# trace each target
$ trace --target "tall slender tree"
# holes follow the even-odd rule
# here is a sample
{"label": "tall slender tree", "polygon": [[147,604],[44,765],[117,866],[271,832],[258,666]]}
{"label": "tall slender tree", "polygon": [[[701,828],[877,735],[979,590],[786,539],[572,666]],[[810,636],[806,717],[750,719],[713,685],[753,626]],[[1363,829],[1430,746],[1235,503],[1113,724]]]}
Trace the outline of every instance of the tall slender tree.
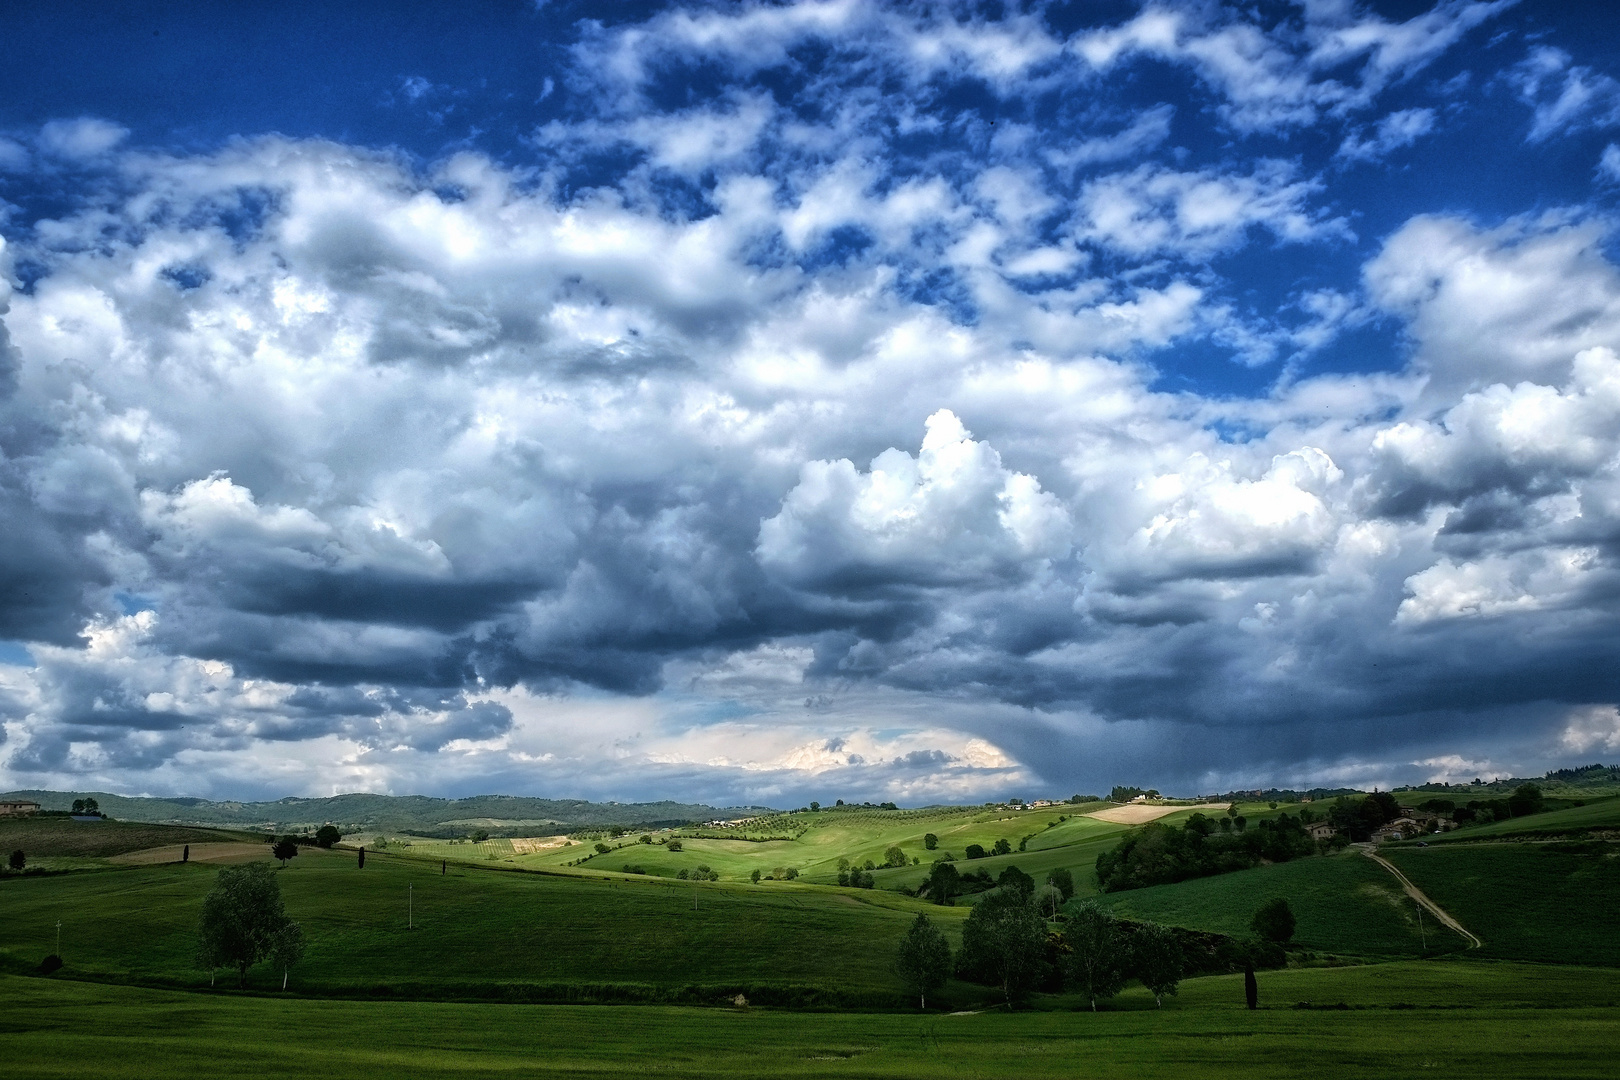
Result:
{"label": "tall slender tree", "polygon": [[926,994],[944,985],[951,971],[951,952],[945,936],[924,913],[919,913],[901,942],[896,961],[896,972],[904,983],[919,995],[919,1007],[926,1009]]}
{"label": "tall slender tree", "polygon": [[1126,946],[1113,915],[1094,901],[1071,902],[1064,908],[1068,918],[1063,934],[1070,951],[1068,957],[1068,975],[1089,1001],[1094,1012],[1099,1000],[1112,997],[1122,989],[1126,979],[1127,960]]}

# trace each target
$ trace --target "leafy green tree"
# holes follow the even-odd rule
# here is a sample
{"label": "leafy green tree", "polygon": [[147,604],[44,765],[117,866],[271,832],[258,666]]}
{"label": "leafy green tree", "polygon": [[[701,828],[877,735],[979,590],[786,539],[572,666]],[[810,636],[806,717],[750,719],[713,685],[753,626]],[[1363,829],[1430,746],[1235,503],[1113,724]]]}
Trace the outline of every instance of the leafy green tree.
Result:
{"label": "leafy green tree", "polygon": [[960,890],[960,874],[950,862],[939,861],[934,863],[925,882],[929,897],[934,904],[942,906],[949,905],[952,897]]}
{"label": "leafy green tree", "polygon": [[1064,902],[1066,902],[1074,896],[1075,886],[1072,871],[1066,868],[1057,868],[1048,873],[1045,880],[1047,884],[1052,885],[1060,891]]}
{"label": "leafy green tree", "polygon": [[10,854],[8,862],[9,868],[14,871],[22,871],[26,865],[26,857],[24,852],[20,849],[16,849]]}
{"label": "leafy green tree", "polygon": [[666,845],[666,851],[681,851],[683,848],[681,839],[676,838],[671,838]]}
{"label": "leafy green tree", "polygon": [[808,808],[813,812],[819,812],[821,805],[818,801],[811,801]]}
{"label": "leafy green tree", "polygon": [[284,868],[289,860],[296,857],[298,853],[298,846],[293,837],[287,836],[276,843],[271,852],[273,856],[279,860]]}
{"label": "leafy green tree", "polygon": [[897,845],[891,845],[884,852],[884,866],[889,867],[902,867],[908,864],[908,860],[902,849]]}
{"label": "leafy green tree", "polygon": [[1296,928],[1296,920],[1286,899],[1279,897],[1265,902],[1256,912],[1251,922],[1251,929],[1263,939],[1279,945],[1284,944],[1292,938]]}
{"label": "leafy green tree", "polygon": [[996,882],[998,887],[1019,892],[1027,900],[1032,899],[1035,889],[1035,882],[1031,876],[1021,871],[1015,866],[1009,866],[1002,871]]}
{"label": "leafy green tree", "polygon": [[992,854],[997,855],[1003,855],[1010,854],[1012,850],[1010,842],[1004,838],[997,840],[993,846],[992,850]]}
{"label": "leafy green tree", "polygon": [[330,849],[343,837],[339,829],[327,823],[318,829],[315,835],[315,844],[324,849]]}
{"label": "leafy green tree", "polygon": [[951,952],[945,936],[924,913],[919,913],[900,944],[895,966],[897,974],[908,987],[919,995],[919,1006],[926,1009],[926,994],[944,985],[951,971]]}
{"label": "leafy green tree", "polygon": [[283,982],[282,989],[286,990],[291,967],[301,959],[305,950],[305,937],[298,923],[288,919],[272,936],[269,952],[269,958],[273,967],[283,971]]}
{"label": "leafy green tree", "polygon": [[986,852],[982,845],[976,844],[968,844],[965,849],[966,858],[970,860],[979,859],[986,857]]}
{"label": "leafy green tree", "polygon": [[1070,979],[1087,997],[1094,1012],[1099,999],[1111,998],[1122,989],[1127,977],[1128,957],[1127,946],[1112,914],[1094,901],[1071,902],[1065,908],[1068,919],[1062,936],[1069,949],[1067,973]]}
{"label": "leafy green tree", "polygon": [[1033,988],[1043,976],[1047,937],[1045,921],[1022,893],[1016,890],[993,892],[975,904],[963,928],[961,951],[958,960],[958,971],[966,977],[1000,986],[1009,1005]]}
{"label": "leafy green tree", "polygon": [[237,969],[240,983],[245,985],[248,969],[271,953],[277,936],[288,922],[276,877],[269,867],[261,862],[225,868],[219,871],[215,884],[204,900],[199,929],[198,965],[206,970],[229,966]]}
{"label": "leafy green tree", "polygon": [[932,833],[926,833],[923,839],[925,849],[931,851],[937,849],[938,843],[938,837]]}
{"label": "leafy green tree", "polygon": [[594,844],[595,851],[599,854],[605,854],[613,850],[605,843],[599,841]]}
{"label": "leafy green tree", "polygon": [[750,879],[753,884],[758,884],[762,876],[762,874],[760,870],[756,868],[751,872]]}
{"label": "leafy green tree", "polygon": [[1545,806],[1544,796],[1536,785],[1527,783],[1519,786],[1507,800],[1511,816],[1515,817],[1542,812]]}
{"label": "leafy green tree", "polygon": [[1132,937],[1133,966],[1137,977],[1154,996],[1160,1008],[1164,994],[1176,995],[1184,969],[1184,952],[1173,931],[1164,926],[1150,923],[1142,926]]}
{"label": "leafy green tree", "polygon": [[1054,886],[1047,884],[1036,890],[1033,901],[1043,917],[1052,918],[1065,901],[1060,890]]}

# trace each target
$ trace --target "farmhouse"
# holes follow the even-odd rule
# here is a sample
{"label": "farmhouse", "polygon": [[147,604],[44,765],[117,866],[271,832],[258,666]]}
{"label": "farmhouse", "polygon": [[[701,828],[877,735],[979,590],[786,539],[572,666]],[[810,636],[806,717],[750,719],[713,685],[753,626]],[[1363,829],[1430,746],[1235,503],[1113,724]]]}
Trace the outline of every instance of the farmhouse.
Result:
{"label": "farmhouse", "polygon": [[0,802],[0,817],[29,816],[38,813],[41,808],[37,802],[22,800],[6,800]]}
{"label": "farmhouse", "polygon": [[1313,840],[1321,841],[1330,839],[1334,836],[1336,831],[1331,824],[1324,822],[1318,822],[1307,827],[1307,831]]}

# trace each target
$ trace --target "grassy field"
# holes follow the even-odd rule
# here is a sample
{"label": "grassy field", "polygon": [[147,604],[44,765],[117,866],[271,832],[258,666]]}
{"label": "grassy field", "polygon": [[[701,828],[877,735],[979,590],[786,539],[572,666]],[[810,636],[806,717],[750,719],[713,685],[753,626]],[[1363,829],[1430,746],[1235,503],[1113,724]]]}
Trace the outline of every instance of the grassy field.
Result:
{"label": "grassy field", "polygon": [[[893,893],[773,883],[758,885],[509,873],[454,864],[441,876],[438,865],[374,854],[359,871],[353,853],[306,848],[279,877],[288,913],[302,924],[309,939],[308,954],[293,974],[293,983],[310,991],[353,992],[382,987],[409,994],[470,994],[477,984],[767,985],[893,996],[900,986],[889,970],[897,942],[917,910],[928,908],[955,939],[967,909],[936,909]],[[201,901],[213,882],[217,867],[168,864],[0,880],[0,950],[17,962],[33,964],[55,948],[56,922],[62,922],[62,954],[71,970],[188,983],[209,981],[190,965]],[[268,985],[276,976],[262,969],[254,977]]]}
{"label": "grassy field", "polygon": [[[753,1077],[1075,1077],[1271,1080],[1323,1073],[1350,1078],[1429,1073],[1510,1078],[1608,1078],[1620,1040],[1620,978],[1615,971],[1486,964],[1409,963],[1362,968],[1261,973],[1262,1011],[1242,1009],[1240,978],[1192,980],[1159,1011],[1138,991],[1100,1013],[1062,1011],[958,1015],[791,1013],[763,1010],[328,1001],[213,995],[0,976],[0,1051],[10,1075],[77,1080],[245,1075],[289,1078],[586,1076]],[[1295,1008],[1300,1003],[1348,1006],[1344,1011]]]}
{"label": "grassy field", "polygon": [[1389,872],[1353,851],[1333,856],[1313,857],[1169,885],[1105,894],[1099,899],[1123,916],[1242,937],[1250,936],[1249,923],[1255,910],[1265,901],[1279,896],[1287,899],[1297,919],[1295,942],[1313,949],[1342,954],[1374,956],[1433,954],[1460,950],[1465,943],[1456,934],[1436,925],[1430,917],[1420,928],[1416,906]]}
{"label": "grassy field", "polygon": [[1589,802],[1583,806],[1566,808],[1478,826],[1468,826],[1432,839],[1431,843],[1444,844],[1527,835],[1577,833],[1592,830],[1620,830],[1620,797],[1612,796]]}
{"label": "grassy field", "polygon": [[1552,962],[1620,965],[1620,845],[1597,842],[1578,844],[1493,844],[1433,846],[1423,849],[1402,845],[1384,849],[1381,853],[1402,870],[1414,884],[1484,941],[1483,955]]}
{"label": "grassy field", "polygon": [[166,845],[226,842],[239,839],[242,835],[218,830],[112,821],[77,822],[70,818],[30,817],[26,818],[0,818],[0,855],[7,855],[14,850],[23,850],[31,865],[43,865],[46,858],[103,858]]}

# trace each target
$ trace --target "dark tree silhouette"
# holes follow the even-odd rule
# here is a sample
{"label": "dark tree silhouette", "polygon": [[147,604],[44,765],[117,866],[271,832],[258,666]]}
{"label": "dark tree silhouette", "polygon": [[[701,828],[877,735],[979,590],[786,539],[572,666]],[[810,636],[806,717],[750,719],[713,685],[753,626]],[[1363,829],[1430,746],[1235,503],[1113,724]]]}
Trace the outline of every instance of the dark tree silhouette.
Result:
{"label": "dark tree silhouette", "polygon": [[357,867],[363,869],[365,861],[365,850],[363,846],[358,849],[358,854]]}
{"label": "dark tree silhouette", "polygon": [[1285,898],[1278,897],[1268,901],[1257,910],[1251,922],[1251,929],[1266,941],[1282,945],[1292,938],[1296,927],[1296,920]]}
{"label": "dark tree silhouette", "polygon": [[331,849],[342,837],[341,832],[334,826],[327,824],[318,829],[315,835],[315,844],[324,849]]}
{"label": "dark tree silhouette", "polygon": [[1019,890],[993,892],[976,904],[963,927],[961,952],[958,961],[959,973],[966,977],[1001,986],[1008,1005],[1038,984],[1043,974],[1047,940],[1045,920]]}
{"label": "dark tree silhouette", "polygon": [[290,835],[276,843],[272,849],[272,855],[279,860],[284,868],[289,860],[296,857],[298,853],[298,846]]}
{"label": "dark tree silhouette", "polygon": [[1252,961],[1245,964],[1245,994],[1247,1009],[1256,1010],[1258,1006],[1258,990],[1254,967]]}
{"label": "dark tree silhouette", "polygon": [[26,858],[25,853],[20,849],[12,851],[9,857],[8,864],[11,870],[16,871],[22,871],[26,865]]}
{"label": "dark tree silhouette", "polygon": [[934,863],[925,882],[929,897],[936,905],[945,906],[950,904],[953,896],[960,890],[960,875],[951,863],[942,861]]}

